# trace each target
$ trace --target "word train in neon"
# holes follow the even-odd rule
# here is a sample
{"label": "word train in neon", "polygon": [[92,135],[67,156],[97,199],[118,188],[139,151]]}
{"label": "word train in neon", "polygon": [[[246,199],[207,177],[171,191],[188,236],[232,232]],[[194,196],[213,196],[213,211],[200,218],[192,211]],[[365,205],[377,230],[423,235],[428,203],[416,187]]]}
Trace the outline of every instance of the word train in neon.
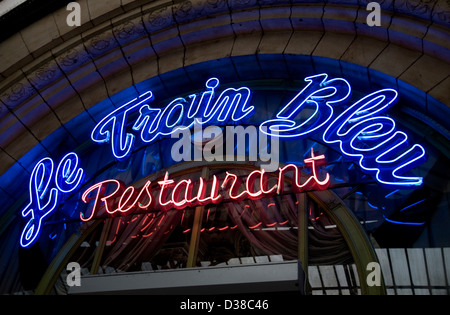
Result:
{"label": "word train in neon", "polygon": [[[311,169],[311,175],[301,184],[301,171],[296,165],[291,164],[279,169],[277,179],[269,185],[269,175],[264,169],[251,172],[247,177],[244,184],[241,178],[230,172],[226,172],[226,176],[220,186],[218,178],[214,175],[212,181],[208,182],[200,176],[197,183],[189,179],[176,182],[168,177],[170,173],[166,172],[164,179],[158,182],[157,197],[152,196],[151,181],[147,181],[143,187],[137,189],[132,186],[127,187],[119,180],[111,179],[100,182],[87,189],[82,196],[82,201],[86,203],[92,202],[92,209],[89,215],[81,213],[80,217],[82,221],[89,221],[105,213],[111,216],[121,216],[130,214],[136,211],[163,211],[171,209],[181,209],[199,205],[216,204],[222,201],[227,194],[230,200],[241,201],[245,199],[255,200],[284,192],[284,186],[286,173],[293,172],[292,181],[292,192],[297,193],[307,190],[324,190],[328,188],[330,181],[330,175],[326,173],[324,179],[319,179],[319,166],[325,164],[325,155],[315,156],[311,150],[311,157],[304,160],[305,164]],[[242,184],[246,188],[239,192]]]}
{"label": "word train in neon", "polygon": [[[215,91],[220,83],[218,78],[211,78],[206,83],[207,90],[200,95],[195,94],[189,95],[190,102],[180,97],[175,99],[163,108],[152,108],[148,104],[154,100],[153,93],[149,91],[118,108],[105,117],[96,125],[91,134],[92,141],[100,143],[110,142],[113,155],[118,159],[124,159],[129,156],[134,145],[135,139],[134,133],[140,131],[140,139],[147,144],[154,141],[160,136],[169,135],[193,126],[195,118],[201,124],[222,123],[227,122],[230,118],[234,121],[239,121],[254,113],[254,107],[249,105],[251,94],[250,89],[246,87],[225,89],[216,99]],[[134,121],[131,130],[127,130],[128,120],[132,113],[139,113],[138,118]]]}
{"label": "word train in neon", "polygon": [[[329,79],[327,74],[320,74],[304,78],[308,85],[301,91],[284,107],[278,113],[275,119],[267,120],[260,125],[260,130],[271,135],[286,138],[305,137],[322,130],[323,141],[337,148],[346,158],[358,162],[363,172],[374,175],[379,183],[386,186],[401,188],[416,187],[422,185],[423,177],[401,176],[406,172],[425,161],[425,150],[420,144],[408,145],[408,137],[406,133],[396,130],[395,121],[391,118],[380,115],[396,103],[398,95],[394,89],[383,89],[370,94],[359,100],[335,117],[333,107],[337,104],[345,105],[351,93],[351,85],[343,78]],[[313,114],[309,114],[312,108]]]}
{"label": "word train in neon", "polygon": [[30,203],[20,212],[23,218],[30,217],[22,232],[20,239],[20,243],[22,247],[28,247],[35,243],[39,236],[42,229],[44,219],[51,215],[57,208],[62,198],[62,194],[72,192],[80,186],[84,176],[84,170],[78,167],[79,161],[78,156],[72,152],[65,155],[62,159],[54,172],[55,164],[51,158],[46,157],[39,161],[35,166],[32,172],[29,183],[29,189]]}

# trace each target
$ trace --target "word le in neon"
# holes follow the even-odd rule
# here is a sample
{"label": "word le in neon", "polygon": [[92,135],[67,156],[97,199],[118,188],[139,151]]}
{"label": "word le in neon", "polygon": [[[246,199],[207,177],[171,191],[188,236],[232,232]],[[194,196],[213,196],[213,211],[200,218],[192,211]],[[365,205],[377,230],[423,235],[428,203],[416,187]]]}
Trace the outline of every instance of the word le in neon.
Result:
{"label": "word le in neon", "polygon": [[[239,121],[254,113],[254,107],[249,105],[251,94],[250,89],[246,87],[225,89],[216,99],[215,91],[220,83],[218,78],[210,78],[206,83],[207,90],[200,95],[195,94],[189,95],[190,102],[180,97],[175,99],[163,108],[153,108],[147,105],[155,99],[151,91],[147,92],[116,109],[105,117],[96,125],[91,134],[91,138],[94,142],[101,143],[110,142],[113,155],[118,159],[124,159],[129,156],[136,140],[134,133],[140,131],[140,139],[146,143],[152,142],[160,136],[169,135],[191,127],[196,119],[202,124],[220,123],[227,122],[230,118],[234,121]],[[140,113],[129,131],[127,127],[129,123],[128,119],[132,113]]]}
{"label": "word le in neon", "polygon": [[395,104],[398,98],[398,93],[392,89],[383,89],[367,95],[356,102],[335,118],[333,106],[346,101],[351,93],[351,85],[343,78],[329,79],[327,74],[321,74],[304,78],[308,85],[301,91],[284,107],[278,113],[275,119],[267,120],[260,125],[260,130],[274,136],[278,136],[282,138],[303,138],[324,129],[322,136],[324,142],[330,144],[339,149],[346,158],[358,162],[363,172],[373,175],[383,186],[403,188],[420,186],[423,182],[423,177],[401,176],[406,172],[425,161],[425,150],[420,144],[408,145],[408,137],[406,133],[396,130],[396,125],[394,119],[380,115]]}
{"label": "word le in neon", "polygon": [[55,211],[64,193],[68,193],[72,192],[79,187],[84,177],[84,170],[78,167],[79,161],[78,156],[72,152],[66,155],[62,158],[55,171],[55,163],[51,158],[47,157],[39,161],[35,166],[32,172],[29,183],[29,190],[30,202],[21,212],[22,217],[29,219],[21,234],[20,243],[22,247],[29,247],[35,242],[40,234],[44,220]]}
{"label": "word le in neon", "polygon": [[[311,175],[305,182],[301,183],[301,171],[296,165],[291,164],[279,169],[277,183],[271,187],[268,186],[269,175],[264,169],[251,172],[245,180],[245,189],[239,193],[239,188],[243,183],[241,178],[230,172],[226,172],[226,177],[219,187],[219,180],[214,174],[208,194],[206,180],[200,177],[198,183],[194,183],[191,179],[186,179],[176,182],[166,173],[163,180],[158,181],[159,191],[157,198],[153,197],[150,187],[151,182],[147,181],[141,188],[137,189],[132,186],[126,187],[120,180],[110,179],[95,184],[86,190],[82,196],[82,201],[86,203],[93,201],[93,205],[89,215],[79,213],[82,221],[89,221],[100,214],[103,208],[109,216],[120,216],[127,215],[137,210],[149,211],[156,210],[182,209],[199,205],[216,204],[223,200],[223,191],[227,191],[230,199],[238,201],[249,199],[255,200],[284,192],[285,173],[293,171],[292,189],[294,193],[312,189],[317,190],[324,190],[328,188],[330,181],[328,172],[323,180],[319,180],[319,166],[325,164],[325,155],[315,156],[311,150],[311,157],[303,161],[311,168]],[[259,179],[259,188],[255,189],[255,183]],[[194,186],[198,187],[194,194]]]}

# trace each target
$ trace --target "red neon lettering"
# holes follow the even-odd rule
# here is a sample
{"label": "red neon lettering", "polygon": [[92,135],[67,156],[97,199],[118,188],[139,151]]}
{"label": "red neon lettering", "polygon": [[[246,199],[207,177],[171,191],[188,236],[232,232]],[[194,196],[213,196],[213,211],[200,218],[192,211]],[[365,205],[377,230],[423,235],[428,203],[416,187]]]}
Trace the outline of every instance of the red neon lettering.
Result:
{"label": "red neon lettering", "polygon": [[324,164],[325,164],[325,155],[315,156],[311,149],[311,158],[305,159],[304,161],[307,165],[311,163],[312,175],[302,184],[300,184],[301,173],[296,165],[292,164],[287,165],[283,168],[279,170],[278,184],[277,193],[284,191],[284,175],[289,169],[293,169],[294,171],[292,186],[293,191],[296,193],[309,189],[324,190],[328,188],[330,182],[330,178],[328,173],[326,174],[326,178],[322,181],[318,179],[318,166]]}
{"label": "red neon lettering", "polygon": [[[272,188],[268,189],[267,187],[268,183],[268,179],[264,169],[260,170],[256,170],[249,174],[247,178],[246,185],[247,192],[249,196],[250,199],[254,200],[259,199],[263,197],[269,196],[274,194],[276,189],[277,189],[278,185],[274,185]],[[255,175],[259,175],[260,181],[260,187],[259,191],[255,192],[254,191],[255,182],[257,178]]]}
{"label": "red neon lettering", "polygon": [[159,205],[162,211],[163,210],[167,210],[173,207],[173,203],[174,204],[172,200],[166,201],[165,201],[167,198],[168,188],[170,188],[174,186],[174,181],[170,179],[169,181],[168,177],[169,175],[167,171],[166,173],[163,181],[159,181],[158,183],[161,187],[161,190],[159,196]]}
{"label": "red neon lettering", "polygon": [[255,170],[248,175],[246,183],[247,194],[248,194],[250,199],[255,200],[261,198],[262,194],[262,190],[261,189],[257,192],[253,192],[255,184],[255,183],[254,175],[260,175],[260,178],[264,177],[263,176],[263,172],[258,170]]}
{"label": "red neon lettering", "polygon": [[[191,200],[188,199],[188,195],[192,195],[192,183],[190,179],[188,180],[182,180],[177,184],[175,186],[172,193],[172,200],[171,200],[174,205],[175,209],[182,209],[189,205],[192,205],[196,198],[195,198]],[[177,201],[181,192],[181,189],[178,189],[184,184],[185,188],[185,192],[184,197],[181,201]]]}
{"label": "red neon lettering", "polygon": [[[324,155],[314,156],[313,150],[311,148],[311,158],[306,159],[303,161],[307,164],[311,164],[311,167],[313,175],[305,182],[304,187],[308,184],[312,185],[313,188],[317,190],[322,190],[326,189],[329,185],[330,181],[330,178],[328,173],[326,174],[326,178],[322,181],[319,180],[317,175],[318,171],[318,166],[321,165],[325,164],[325,157]],[[311,184],[308,182],[313,181]]]}
{"label": "red neon lettering", "polygon": [[[151,182],[149,181],[147,181],[145,185],[142,188],[137,198],[136,199],[135,204],[139,203],[139,208],[143,209],[147,209],[151,206],[153,202],[153,198],[150,192],[150,186]],[[146,204],[143,204],[142,201],[144,201],[146,195],[148,199],[148,200]],[[145,194],[144,196],[144,192],[145,190]]]}
{"label": "red neon lettering", "polygon": [[135,188],[133,186],[129,186],[131,187],[126,188],[124,192],[122,194],[119,200],[117,209],[111,212],[107,211],[112,214],[118,211],[122,213],[125,213],[133,208],[134,204],[135,203],[130,203],[132,204],[127,207],[127,204],[133,196],[135,192]]}
{"label": "red neon lettering", "polygon": [[[95,198],[95,202],[93,208],[89,217],[85,219],[82,213],[80,215],[80,219],[85,222],[91,220],[96,213],[100,210],[100,206],[101,202],[105,202],[105,208],[108,213],[113,213],[109,210],[111,206],[110,203],[110,199],[116,198],[123,190],[123,183],[117,180],[105,180],[94,185],[89,188],[83,193],[82,197],[82,201],[86,203],[90,202],[93,198],[88,196],[91,192],[97,190]],[[117,187],[113,192],[106,196],[104,196],[106,190],[106,186],[110,185],[111,183]]]}
{"label": "red neon lettering", "polygon": [[237,175],[227,172],[226,171],[226,176],[224,181],[222,185],[222,189],[226,189],[228,186],[227,184],[230,178],[232,178],[232,181],[231,186],[229,190],[229,197],[234,200],[239,201],[243,200],[247,197],[246,195],[247,191],[244,190],[244,191],[239,194],[238,193],[239,188],[241,185],[242,181]]}
{"label": "red neon lettering", "polygon": [[198,192],[197,196],[197,200],[199,205],[205,205],[211,203],[216,204],[220,202],[222,200],[223,196],[219,194],[219,187],[218,180],[216,175],[213,176],[213,181],[211,189],[211,193],[210,196],[205,198],[206,190],[207,186],[204,182],[203,178],[200,177],[200,183]]}
{"label": "red neon lettering", "polygon": [[[217,204],[224,198],[224,194],[227,190],[229,199],[240,201],[247,199],[255,200],[284,192],[285,177],[287,172],[293,172],[292,181],[292,191],[296,193],[310,189],[321,190],[328,188],[331,178],[327,172],[324,179],[319,179],[319,166],[325,163],[325,155],[315,156],[311,150],[311,157],[304,160],[306,166],[311,169],[311,175],[301,184],[301,171],[296,165],[290,164],[278,169],[278,177],[275,184],[269,185],[269,175],[263,170],[252,171],[247,177],[244,186],[242,178],[228,171],[223,181],[219,186],[219,180],[215,174],[209,184],[201,176],[196,184],[190,179],[184,179],[177,182],[169,178],[169,172],[165,173],[164,180],[158,181],[159,189],[158,198],[153,199],[151,188],[151,182],[147,181],[144,186],[138,189],[132,186],[126,188],[122,182],[113,179],[100,182],[87,189],[82,196],[82,201],[88,203],[95,199],[90,215],[79,214],[82,221],[88,221],[96,217],[100,217],[102,210],[102,204],[104,204],[104,211],[109,215],[126,215],[140,209],[149,211],[156,210],[165,211],[171,209],[182,209],[199,205]],[[198,187],[197,192],[194,191],[194,187]],[[256,184],[259,178],[259,185]],[[209,189],[209,196],[206,195]],[[155,199],[158,203],[154,204]]]}

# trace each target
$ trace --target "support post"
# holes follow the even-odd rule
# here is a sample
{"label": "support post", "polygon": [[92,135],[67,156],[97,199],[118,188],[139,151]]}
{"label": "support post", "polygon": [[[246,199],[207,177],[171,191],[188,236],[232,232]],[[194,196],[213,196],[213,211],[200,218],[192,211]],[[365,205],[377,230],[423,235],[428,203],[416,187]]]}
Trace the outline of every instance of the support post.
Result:
{"label": "support post", "polygon": [[308,218],[307,214],[308,202],[307,193],[302,193],[297,195],[298,205],[297,209],[298,211],[298,260],[302,261],[302,266],[306,273],[308,265]]}
{"label": "support post", "polygon": [[[197,206],[195,209],[194,220],[192,230],[191,238],[189,248],[187,263],[187,268],[196,267],[197,256],[200,238],[200,235],[202,227],[202,223],[204,208],[204,206]],[[201,177],[207,179],[209,175],[209,167],[203,167]]]}
{"label": "support post", "polygon": [[92,274],[96,274],[98,273],[98,269],[100,265],[103,254],[107,239],[113,219],[109,218],[105,220],[104,226],[97,246],[90,273]]}
{"label": "support post", "polygon": [[[298,203],[297,207],[298,215],[298,259],[304,272],[304,283],[306,288],[308,285],[308,210],[308,199],[306,193],[300,193],[296,195]],[[299,290],[305,294],[305,288]]]}

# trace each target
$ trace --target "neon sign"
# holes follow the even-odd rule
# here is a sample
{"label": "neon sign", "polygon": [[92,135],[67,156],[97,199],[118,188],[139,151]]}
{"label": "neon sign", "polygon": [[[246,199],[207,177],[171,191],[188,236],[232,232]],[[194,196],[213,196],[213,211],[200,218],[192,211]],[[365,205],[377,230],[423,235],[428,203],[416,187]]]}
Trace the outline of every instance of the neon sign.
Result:
{"label": "neon sign", "polygon": [[[215,99],[215,90],[221,82],[216,78],[211,78],[205,83],[207,90],[199,96],[195,94],[189,95],[190,103],[184,98],[176,98],[163,109],[150,107],[148,104],[154,100],[153,94],[149,91],[116,109],[105,117],[96,125],[91,134],[91,139],[95,142],[101,143],[110,142],[113,155],[118,159],[125,159],[130,155],[135,141],[134,133],[140,131],[140,139],[147,144],[154,141],[160,136],[169,135],[193,126],[195,120],[201,124],[222,123],[229,120],[238,121],[254,113],[254,106],[249,106],[251,95],[250,89],[246,87],[226,89]],[[128,118],[132,113],[140,113],[132,125],[131,130],[127,130]]]}
{"label": "neon sign", "polygon": [[[342,78],[328,79],[328,74],[320,74],[305,78],[308,85],[299,93],[276,115],[277,119],[267,120],[260,125],[260,131],[283,138],[304,137],[324,129],[322,136],[323,141],[338,149],[346,158],[358,162],[363,172],[375,176],[377,181],[384,186],[403,188],[420,186],[423,182],[423,177],[401,176],[406,172],[425,161],[425,150],[419,143],[409,147],[407,134],[396,130],[395,121],[391,118],[380,115],[395,104],[399,95],[394,89],[383,89],[370,94],[356,102],[335,118],[333,116],[333,105],[346,101],[351,93],[350,84]],[[315,112],[305,119],[299,121],[295,119],[300,116],[307,106],[313,106]],[[264,125],[268,129],[263,129]]]}
{"label": "neon sign", "polygon": [[395,103],[398,95],[394,89],[384,89],[373,93],[356,102],[334,120],[323,133],[323,139],[326,143],[337,144],[340,150],[347,158],[357,161],[364,172],[371,174],[375,174],[377,181],[384,185],[405,187],[410,186],[420,186],[423,182],[423,177],[409,177],[400,175],[425,161],[425,149],[420,145],[416,144],[411,147],[408,146],[408,137],[405,132],[397,131],[394,119],[378,115],[385,111]]}
{"label": "neon sign", "polygon": [[21,234],[20,243],[22,247],[30,247],[37,239],[42,229],[43,221],[55,211],[64,193],[70,193],[79,187],[84,177],[84,170],[78,167],[79,161],[78,156],[72,152],[62,158],[54,172],[54,161],[50,158],[44,158],[37,163],[32,172],[29,183],[29,189],[30,203],[20,212],[23,218],[30,217]]}
{"label": "neon sign", "polygon": [[[395,104],[399,95],[394,89],[383,89],[372,93],[349,105],[351,87],[348,81],[342,78],[329,78],[326,73],[305,77],[306,86],[298,93],[277,113],[275,118],[261,122],[260,131],[265,134],[283,139],[295,139],[317,136],[325,143],[338,150],[347,158],[358,163],[362,171],[375,177],[380,184],[393,188],[405,189],[419,187],[423,182],[423,178],[403,175],[425,161],[425,150],[420,144],[408,145],[408,134],[397,130],[395,120],[383,114]],[[162,136],[170,135],[198,124],[233,124],[254,115],[255,107],[250,104],[252,93],[248,87],[228,88],[219,93],[215,93],[220,84],[219,78],[210,78],[205,84],[206,90],[200,94],[190,94],[187,99],[178,97],[162,108],[155,108],[148,105],[155,100],[153,93],[149,91],[130,101],[104,116],[91,132],[91,140],[97,143],[109,143],[114,157],[122,161],[130,156],[136,143],[136,134],[144,144],[152,143]],[[256,199],[282,192],[284,172],[294,171],[294,192],[310,189],[327,189],[329,182],[329,174],[322,180],[318,179],[317,167],[324,159],[323,155],[315,156],[311,150],[311,157],[303,161],[312,168],[312,176],[305,182],[300,184],[299,169],[291,164],[279,169],[278,184],[269,188],[266,173],[262,170],[255,171],[247,176],[244,191],[237,191],[242,181],[237,175],[228,172],[220,186],[218,178],[214,176],[207,196],[208,184],[202,177],[195,183],[189,179],[175,183],[167,174],[159,183],[159,194],[157,198],[153,197],[150,181],[138,190],[117,180],[109,179],[96,184],[87,189],[81,197],[84,202],[95,201],[90,215],[81,214],[81,221],[89,221],[96,215],[103,203],[106,214],[111,216],[128,214],[138,210],[156,209],[161,211],[220,202],[223,198],[223,191],[228,191],[228,197],[233,200]],[[37,163],[32,172],[29,183],[29,203],[21,212],[22,217],[29,218],[20,237],[21,247],[31,246],[37,239],[42,229],[43,221],[56,211],[64,195],[75,191],[82,183],[84,172],[79,166],[78,156],[72,152],[63,157],[57,167],[51,158],[44,158]],[[342,107],[340,115],[335,113],[337,106]],[[259,189],[254,188],[259,178]]]}
{"label": "neon sign", "polygon": [[225,195],[231,200],[240,201],[247,199],[255,200],[284,192],[285,177],[288,172],[292,172],[292,191],[296,193],[308,190],[324,190],[328,188],[331,179],[327,172],[324,179],[319,179],[319,166],[325,164],[325,155],[315,156],[311,150],[311,157],[304,160],[305,164],[311,169],[311,174],[302,184],[301,179],[301,171],[298,166],[291,164],[279,169],[276,179],[276,183],[271,183],[269,188],[269,174],[263,170],[256,170],[247,175],[245,182],[245,189],[239,193],[240,188],[243,183],[242,178],[233,173],[227,171],[221,185],[219,185],[219,179],[214,175],[210,185],[201,176],[195,184],[191,179],[176,182],[170,178],[167,171],[163,180],[157,182],[159,189],[155,189],[157,197],[152,196],[151,181],[147,181],[142,187],[137,189],[132,186],[127,187],[120,181],[113,179],[104,180],[88,188],[82,195],[82,201],[86,203],[92,202],[92,209],[89,215],[81,213],[79,218],[85,222],[89,221],[103,213],[110,216],[122,216],[130,214],[136,211],[165,211],[171,209],[182,209],[199,205],[216,204],[222,201]]}
{"label": "neon sign", "polygon": [[[324,127],[326,123],[330,120],[334,112],[333,105],[344,101],[348,99],[351,93],[351,86],[345,79],[339,78],[327,80],[328,74],[319,74],[304,79],[308,84],[285,106],[276,114],[277,119],[272,119],[262,122],[259,129],[269,135],[273,135],[275,131],[279,133],[279,137],[286,138],[298,138],[308,136]],[[301,118],[302,120],[296,119],[305,110],[313,111],[313,113]]]}

